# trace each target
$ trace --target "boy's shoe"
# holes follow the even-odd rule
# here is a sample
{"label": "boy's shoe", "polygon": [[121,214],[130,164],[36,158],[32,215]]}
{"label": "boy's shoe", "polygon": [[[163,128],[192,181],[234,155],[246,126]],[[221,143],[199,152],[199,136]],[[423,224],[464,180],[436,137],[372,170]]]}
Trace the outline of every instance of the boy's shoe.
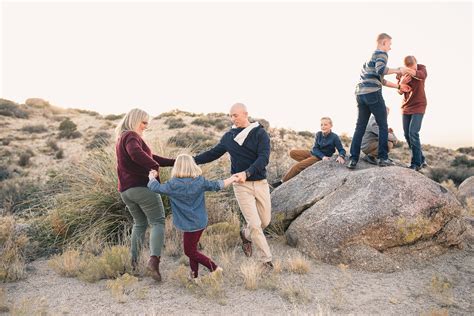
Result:
{"label": "boy's shoe", "polygon": [[379,159],[378,164],[380,167],[393,166],[394,166],[394,164],[392,160],[388,159]]}
{"label": "boy's shoe", "polygon": [[274,190],[275,189],[281,185],[282,183],[282,181],[278,181],[276,182],[271,184],[271,186]]}
{"label": "boy's shoe", "polygon": [[345,166],[350,169],[355,169],[357,164],[357,161],[350,159],[348,164]]}
{"label": "boy's shoe", "polygon": [[370,164],[377,165],[377,160],[371,155],[367,155],[362,158],[362,160],[363,160]]}
{"label": "boy's shoe", "polygon": [[245,237],[244,232],[243,230],[240,231],[240,235],[242,242],[242,249],[245,255],[245,256],[249,257],[252,256],[252,242]]}
{"label": "boy's shoe", "polygon": [[425,162],[427,161],[423,161],[420,167],[422,168],[426,168],[430,166]]}
{"label": "boy's shoe", "polygon": [[416,171],[420,171],[421,169],[421,167],[419,166],[414,165],[410,165],[408,168]]}
{"label": "boy's shoe", "polygon": [[273,270],[274,268],[274,266],[272,262],[270,261],[266,262],[265,261],[262,265],[264,273],[265,272],[269,272]]}

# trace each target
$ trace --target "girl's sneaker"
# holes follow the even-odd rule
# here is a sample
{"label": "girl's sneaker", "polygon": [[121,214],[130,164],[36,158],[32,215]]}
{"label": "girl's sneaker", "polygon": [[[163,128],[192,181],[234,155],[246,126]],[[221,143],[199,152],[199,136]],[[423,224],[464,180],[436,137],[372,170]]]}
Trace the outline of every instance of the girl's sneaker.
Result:
{"label": "girl's sneaker", "polygon": [[223,268],[219,266],[215,269],[215,270],[211,272],[211,275],[217,277],[221,277],[223,273]]}

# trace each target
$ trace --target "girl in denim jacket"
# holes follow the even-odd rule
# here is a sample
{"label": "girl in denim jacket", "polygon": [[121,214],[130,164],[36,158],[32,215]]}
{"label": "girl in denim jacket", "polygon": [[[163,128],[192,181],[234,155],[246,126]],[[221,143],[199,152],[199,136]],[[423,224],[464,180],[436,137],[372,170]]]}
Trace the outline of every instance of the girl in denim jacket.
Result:
{"label": "girl in denim jacket", "polygon": [[217,266],[210,258],[198,251],[197,247],[201,236],[208,223],[208,218],[205,203],[204,191],[218,191],[236,181],[236,177],[232,176],[224,180],[210,181],[205,179],[202,175],[202,170],[197,165],[191,156],[186,154],[181,154],[176,159],[171,175],[171,179],[163,184],[157,181],[158,172],[155,170],[150,170],[148,187],[151,191],[169,196],[171,201],[171,206],[173,214],[173,224],[180,230],[184,232],[183,237],[183,246],[185,255],[189,257],[189,261],[191,270],[191,276],[193,279],[198,277],[198,268],[200,263],[212,272],[222,272],[222,268]]}

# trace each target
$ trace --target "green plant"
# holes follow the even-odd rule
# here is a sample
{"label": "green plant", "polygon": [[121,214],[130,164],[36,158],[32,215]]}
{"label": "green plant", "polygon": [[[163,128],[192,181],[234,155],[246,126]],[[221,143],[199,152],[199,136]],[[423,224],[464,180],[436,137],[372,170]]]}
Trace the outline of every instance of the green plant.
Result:
{"label": "green plant", "polygon": [[82,136],[82,134],[78,131],[77,130],[77,125],[72,121],[68,118],[66,118],[60,123],[59,128],[60,133],[59,133],[58,137],[61,138],[73,139]]}
{"label": "green plant", "polygon": [[474,159],[469,159],[466,155],[456,156],[455,159],[451,162],[451,166],[456,167],[460,166],[464,166],[468,168],[470,168],[474,167]]}
{"label": "green plant", "polygon": [[308,138],[314,138],[315,134],[313,132],[307,131],[300,131],[299,130],[298,135]]}
{"label": "green plant", "polygon": [[30,209],[36,208],[39,203],[39,200],[42,193],[42,186],[28,179],[20,178],[16,179],[8,179],[0,183],[0,205],[4,213],[8,213],[17,214]]}

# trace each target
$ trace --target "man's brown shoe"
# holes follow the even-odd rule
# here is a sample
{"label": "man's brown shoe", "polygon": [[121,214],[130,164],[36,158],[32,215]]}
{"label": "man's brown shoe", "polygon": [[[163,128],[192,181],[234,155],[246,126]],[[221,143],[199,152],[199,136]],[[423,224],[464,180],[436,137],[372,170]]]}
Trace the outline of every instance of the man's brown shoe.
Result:
{"label": "man's brown shoe", "polygon": [[148,262],[147,268],[149,272],[151,277],[155,280],[159,282],[163,279],[162,278],[159,269],[160,257],[158,256],[150,256],[150,258]]}
{"label": "man's brown shoe", "polygon": [[244,232],[242,229],[240,232],[240,236],[242,240],[242,249],[245,255],[245,256],[249,257],[252,256],[252,242],[247,239],[244,234]]}

